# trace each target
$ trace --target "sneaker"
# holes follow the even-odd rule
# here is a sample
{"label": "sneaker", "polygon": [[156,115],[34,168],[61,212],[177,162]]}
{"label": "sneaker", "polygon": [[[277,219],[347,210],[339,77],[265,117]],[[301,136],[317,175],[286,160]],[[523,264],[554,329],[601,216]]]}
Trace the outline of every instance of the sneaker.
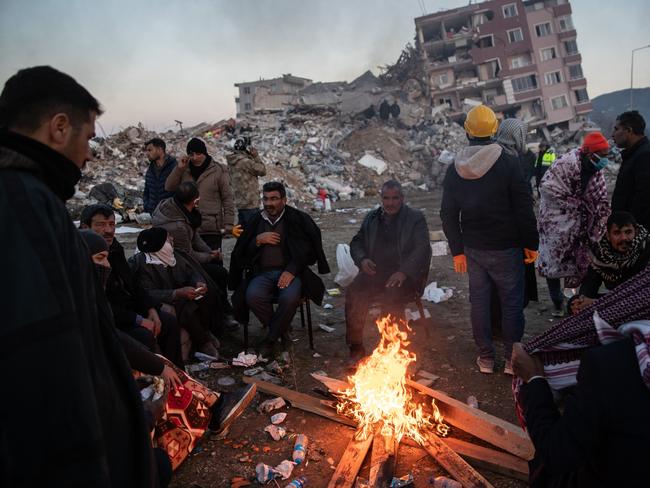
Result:
{"label": "sneaker", "polygon": [[249,384],[232,393],[222,393],[216,403],[211,409],[212,413],[212,417],[208,428],[213,431],[220,432],[226,429],[243,411],[250,403],[256,394],[256,384]]}
{"label": "sneaker", "polygon": [[512,363],[511,360],[506,360],[504,370],[504,374],[512,376],[514,376],[514,372],[512,367]]}
{"label": "sneaker", "polygon": [[551,314],[554,317],[558,318],[562,318],[566,315],[565,314],[564,310],[560,309],[554,309]]}
{"label": "sneaker", "polygon": [[494,360],[490,358],[484,358],[478,357],[476,360],[476,364],[477,364],[481,373],[490,374],[494,373]]}

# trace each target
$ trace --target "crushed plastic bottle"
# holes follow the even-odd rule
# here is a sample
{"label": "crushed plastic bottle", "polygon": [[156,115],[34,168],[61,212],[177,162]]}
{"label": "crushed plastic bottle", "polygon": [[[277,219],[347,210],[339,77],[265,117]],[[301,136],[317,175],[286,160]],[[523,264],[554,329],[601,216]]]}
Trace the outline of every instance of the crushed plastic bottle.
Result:
{"label": "crushed plastic bottle", "polygon": [[479,404],[477,398],[473,395],[472,395],[467,398],[467,405],[471,407],[472,408],[477,409],[479,408]]}
{"label": "crushed plastic bottle", "polygon": [[307,478],[303,476],[302,476],[295,479],[291,482],[284,487],[286,488],[304,488],[307,482]]}
{"label": "crushed plastic bottle", "polygon": [[308,441],[307,435],[302,434],[297,435],[292,456],[293,461],[298,465],[302,463],[305,458]]}

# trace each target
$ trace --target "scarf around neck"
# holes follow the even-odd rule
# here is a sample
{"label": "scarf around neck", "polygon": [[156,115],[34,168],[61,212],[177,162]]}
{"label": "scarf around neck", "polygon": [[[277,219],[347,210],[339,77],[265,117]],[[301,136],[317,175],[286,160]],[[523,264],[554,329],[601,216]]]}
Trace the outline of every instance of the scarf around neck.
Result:
{"label": "scarf around neck", "polygon": [[165,242],[163,246],[159,251],[152,253],[145,253],[145,258],[146,264],[160,265],[172,267],[176,266],[176,259],[174,255],[174,251],[172,246],[169,242]]}
{"label": "scarf around neck", "polygon": [[196,166],[190,162],[189,164],[190,172],[194,180],[197,181],[207,168],[212,160],[211,156],[207,155],[204,163],[199,166]]}
{"label": "scarf around neck", "polygon": [[605,235],[596,245],[594,245],[590,250],[591,265],[595,272],[606,282],[617,282],[621,280],[631,271],[636,267],[640,257],[645,252],[649,235],[647,231],[643,226],[635,225],[635,237],[632,242],[629,251],[623,254],[614,249]]}

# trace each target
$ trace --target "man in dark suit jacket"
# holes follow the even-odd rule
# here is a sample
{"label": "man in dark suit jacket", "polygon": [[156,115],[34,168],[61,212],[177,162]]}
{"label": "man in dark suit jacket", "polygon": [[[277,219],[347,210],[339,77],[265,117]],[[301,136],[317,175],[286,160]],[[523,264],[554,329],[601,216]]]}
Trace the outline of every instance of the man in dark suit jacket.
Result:
{"label": "man in dark suit jacket", "polygon": [[591,488],[615,486],[648,487],[647,462],[650,451],[650,423],[647,416],[650,411],[650,390],[641,377],[638,357],[632,339],[627,339],[587,350],[582,356],[574,392],[566,398],[564,412],[560,413],[555,403],[540,360],[526,353],[520,343],[515,344],[512,358],[514,371],[524,382],[520,397],[528,430],[536,450],[535,458],[531,462],[531,487],[587,487]]}
{"label": "man in dark suit jacket", "polygon": [[357,360],[366,354],[363,345],[363,331],[370,303],[381,298],[383,315],[390,314],[403,319],[405,303],[411,301],[416,293],[421,294],[430,267],[431,251],[427,224],[423,213],[405,205],[401,186],[396,180],[389,180],[382,185],[381,194],[382,206],[368,214],[350,245],[351,257],[359,268],[360,272],[346,291],[345,313],[346,317],[346,340],[350,348],[351,360]]}

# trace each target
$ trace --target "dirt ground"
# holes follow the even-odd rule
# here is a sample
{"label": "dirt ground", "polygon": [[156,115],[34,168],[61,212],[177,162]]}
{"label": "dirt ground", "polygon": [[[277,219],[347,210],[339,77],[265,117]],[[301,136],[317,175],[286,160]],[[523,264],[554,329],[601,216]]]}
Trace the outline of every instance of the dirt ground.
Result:
{"label": "dirt ground", "polygon": [[[238,475],[253,480],[255,465],[260,462],[274,466],[291,457],[294,434],[305,433],[310,441],[306,463],[294,469],[292,477],[307,475],[309,487],[317,488],[326,486],[353,432],[351,428],[295,408],[283,408],[288,415],[283,425],[287,428],[287,438],[276,442],[263,430],[269,423],[269,414],[259,414],[256,410],[257,404],[271,396],[259,393],[251,405],[231,427],[225,438],[208,436],[175,473],[171,486],[175,488],[188,487],[202,488],[230,486],[230,480]],[[447,301],[437,304],[424,302],[432,317],[422,326],[415,327],[410,348],[417,356],[416,369],[424,369],[441,377],[432,386],[462,401],[472,395],[477,398],[481,409],[511,422],[516,422],[511,392],[511,377],[502,374],[503,360],[497,362],[497,373],[489,375],[479,373],[475,364],[476,353],[470,326],[467,276],[455,274],[450,255],[433,258],[428,282],[436,281],[439,286],[454,287],[454,296]],[[307,331],[301,328],[299,313],[294,320],[293,367],[287,366],[282,374],[284,386],[314,395],[312,388],[322,386],[310,377],[311,372],[322,371],[333,377],[345,378],[348,355],[345,343],[344,295],[326,298],[326,303],[333,305],[334,309],[323,309],[312,304],[316,356],[309,348]],[[322,230],[325,249],[333,273],[324,277],[326,288],[335,288],[336,261],[335,252],[337,243],[349,243],[367,211],[378,202],[376,197],[350,202],[340,202],[331,213],[313,214]],[[412,474],[418,487],[432,486],[428,479],[446,473],[422,449],[400,445],[395,476]],[[544,280],[538,279],[540,302],[532,302],[526,310],[525,339],[544,331],[553,321],[550,314],[552,308]],[[407,200],[410,205],[425,212],[430,230],[442,229],[439,216],[440,193],[409,194]],[[243,368],[231,368],[198,373],[198,377],[212,388],[224,391],[217,383],[219,377],[230,376],[238,381],[230,390],[240,386]],[[221,352],[224,358],[232,358],[243,349],[243,335],[241,329],[222,340]],[[482,474],[497,487],[523,487],[525,483],[482,470]],[[369,318],[365,331],[365,348],[370,351],[378,342],[378,332]],[[261,334],[260,324],[253,320],[250,327],[251,343]],[[367,478],[370,460],[367,456],[359,475]],[[224,251],[227,257],[235,240],[224,241]],[[334,332],[328,333],[318,328],[318,323],[334,327]],[[497,351],[502,350],[500,341],[496,338]],[[279,486],[284,486],[289,481],[279,481]],[[428,339],[423,328],[428,327]],[[452,435],[458,435],[458,431],[452,429]]]}

